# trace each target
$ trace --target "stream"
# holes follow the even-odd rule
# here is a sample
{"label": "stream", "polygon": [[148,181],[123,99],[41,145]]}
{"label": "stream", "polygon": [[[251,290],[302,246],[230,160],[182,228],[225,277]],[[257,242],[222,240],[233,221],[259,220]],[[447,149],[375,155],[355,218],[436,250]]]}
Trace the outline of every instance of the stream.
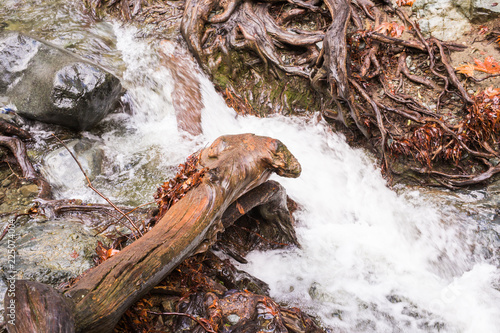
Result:
{"label": "stream", "polygon": [[[317,318],[326,329],[332,332],[445,332],[496,333],[500,326],[500,219],[497,209],[500,198],[500,185],[494,184],[479,190],[450,191],[399,185],[389,189],[373,156],[363,150],[352,148],[317,115],[308,118],[275,116],[266,119],[238,115],[226,106],[207,78],[199,74],[203,92],[202,135],[194,137],[178,131],[171,96],[173,81],[169,71],[159,63],[158,42],[144,38],[139,28],[112,21],[95,22],[87,17],[80,2],[55,0],[45,1],[0,0],[0,23],[5,22],[8,30],[19,30],[51,42],[101,64],[120,77],[127,92],[123,99],[131,106],[127,112],[110,114],[97,129],[79,135],[102,151],[104,163],[92,183],[117,204],[136,205],[151,201],[157,186],[176,172],[176,166],[190,154],[209,144],[220,135],[252,132],[280,139],[300,161],[304,173],[297,179],[273,178],[281,183],[301,208],[295,213],[297,234],[303,248],[249,253],[249,263],[239,267],[270,284],[272,297],[291,306],[297,306]],[[85,186],[85,179],[70,155],[53,161],[39,157],[43,173],[56,190],[56,198],[81,198],[88,202],[100,202],[100,198]],[[51,136],[44,125],[29,129],[39,138],[34,149],[48,153],[55,148],[44,141]]]}

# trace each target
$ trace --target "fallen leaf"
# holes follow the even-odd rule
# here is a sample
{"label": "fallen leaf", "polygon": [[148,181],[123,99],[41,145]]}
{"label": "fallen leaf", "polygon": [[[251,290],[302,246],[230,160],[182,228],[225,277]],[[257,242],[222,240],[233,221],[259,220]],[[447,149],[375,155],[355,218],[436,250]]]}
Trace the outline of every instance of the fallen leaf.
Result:
{"label": "fallen leaf", "polygon": [[374,31],[378,32],[385,35],[391,34],[391,37],[400,37],[404,31],[404,25],[401,25],[394,22],[384,22],[378,26]]}
{"label": "fallen leaf", "polygon": [[109,258],[116,254],[120,252],[120,250],[115,249],[111,248],[107,250],[107,257]]}
{"label": "fallen leaf", "polygon": [[398,7],[399,6],[412,6],[415,0],[397,0]]}
{"label": "fallen leaf", "polygon": [[487,26],[483,25],[479,26],[480,30],[479,28],[479,34],[482,35],[486,33],[487,31],[488,33],[489,28]]}
{"label": "fallen leaf", "polygon": [[238,210],[240,213],[240,214],[244,215],[246,213],[244,209],[238,201],[236,201],[236,206]]}
{"label": "fallen leaf", "polygon": [[500,95],[500,88],[495,89],[492,87],[490,87],[484,90],[484,94],[490,98],[492,98]]}
{"label": "fallen leaf", "polygon": [[473,69],[480,71],[490,74],[500,74],[500,63],[494,60],[494,58],[490,56],[487,56],[483,62],[477,59],[473,59],[476,64],[475,68]]}
{"label": "fallen leaf", "polygon": [[464,74],[470,77],[473,77],[475,67],[473,64],[467,63],[467,64],[459,66],[454,69],[456,69],[458,73]]}

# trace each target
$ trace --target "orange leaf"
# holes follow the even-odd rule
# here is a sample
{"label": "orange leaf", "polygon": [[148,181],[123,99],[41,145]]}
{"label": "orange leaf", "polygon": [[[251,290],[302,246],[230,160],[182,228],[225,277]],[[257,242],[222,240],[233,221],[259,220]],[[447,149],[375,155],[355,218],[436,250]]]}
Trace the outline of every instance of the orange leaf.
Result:
{"label": "orange leaf", "polygon": [[467,64],[456,67],[455,70],[457,70],[458,73],[464,74],[470,77],[473,77],[475,66],[469,63],[467,63]]}
{"label": "orange leaf", "polygon": [[236,206],[239,212],[244,215],[246,213],[242,205],[237,201],[236,202]]}
{"label": "orange leaf", "polygon": [[106,251],[107,258],[109,258],[116,254],[120,252],[120,250],[115,249],[111,248]]}
{"label": "orange leaf", "polygon": [[404,30],[404,26],[396,23],[394,22],[384,22],[378,26],[374,31],[378,32],[382,34],[386,35],[390,34],[393,37],[400,37],[402,34]]}
{"label": "orange leaf", "polygon": [[398,7],[399,6],[403,6],[407,5],[408,6],[412,6],[415,0],[397,0]]}
{"label": "orange leaf", "polygon": [[479,59],[474,59],[476,65],[473,69],[480,71],[490,74],[500,74],[500,63],[494,60],[494,58],[488,55],[482,63]]}
{"label": "orange leaf", "polygon": [[491,87],[488,88],[484,90],[484,94],[490,98],[492,98],[500,95],[500,88],[495,89]]}

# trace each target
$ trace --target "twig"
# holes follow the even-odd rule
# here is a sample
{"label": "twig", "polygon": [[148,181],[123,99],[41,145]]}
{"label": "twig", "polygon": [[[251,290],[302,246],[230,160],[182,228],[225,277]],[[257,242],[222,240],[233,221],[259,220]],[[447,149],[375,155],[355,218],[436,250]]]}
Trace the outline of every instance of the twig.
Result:
{"label": "twig", "polygon": [[149,313],[157,315],[171,315],[184,316],[189,318],[197,322],[206,332],[213,333],[218,333],[212,329],[210,323],[202,321],[201,319],[194,316],[190,314],[185,313],[173,312],[158,312],[148,311],[148,313]]}
{"label": "twig", "polygon": [[121,217],[118,219],[117,219],[116,223],[120,222],[122,219],[136,210],[142,207],[152,204],[156,203],[156,201],[152,201],[152,202],[145,203],[138,206],[134,208],[126,213]]}
{"label": "twig", "polygon": [[470,79],[477,83],[477,82],[481,82],[487,79],[496,77],[500,76],[500,73],[496,73],[494,74],[489,74],[482,78],[478,78],[470,77]]}
{"label": "twig", "polygon": [[143,235],[141,231],[137,228],[133,221],[119,208],[109,199],[101,193],[95,188],[94,187],[91,182],[79,161],[78,160],[72,152],[63,141],[59,139],[56,135],[52,133],[52,137],[53,135],[66,149],[78,165],[80,169],[84,175],[87,181],[87,186],[90,188],[105,200],[117,211],[125,217],[131,224],[141,237]]}
{"label": "twig", "polygon": [[16,178],[21,179],[21,177],[15,172],[10,164],[10,163],[7,162],[7,164],[9,168],[12,173],[11,175],[14,175]]}

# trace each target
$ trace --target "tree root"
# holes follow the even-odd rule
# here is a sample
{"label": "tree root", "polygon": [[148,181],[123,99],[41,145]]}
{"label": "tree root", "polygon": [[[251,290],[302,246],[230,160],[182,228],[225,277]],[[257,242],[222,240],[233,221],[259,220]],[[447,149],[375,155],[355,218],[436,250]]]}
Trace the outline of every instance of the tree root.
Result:
{"label": "tree root", "polygon": [[[404,155],[410,158],[424,154],[430,158],[416,159],[414,163],[428,162],[438,168],[455,169],[458,174],[462,173],[461,168],[480,163],[479,159],[497,155],[498,148],[493,140],[476,140],[473,128],[467,129],[467,135],[461,134],[454,124],[462,124],[462,130],[467,128],[465,118],[472,117],[472,110],[478,102],[469,95],[450,62],[449,52],[464,50],[465,46],[451,42],[443,42],[433,38],[425,38],[403,7],[393,6],[390,1],[354,0],[268,0],[264,1],[250,0],[187,0],[180,26],[181,32],[189,48],[206,72],[220,76],[221,68],[233,81],[242,72],[255,78],[255,83],[266,77],[274,77],[277,82],[296,76],[308,82],[321,101],[317,104],[325,118],[340,122],[349,127],[355,127],[367,138],[382,137],[381,159],[388,173],[392,157]],[[440,150],[425,151],[431,144],[417,143],[417,134],[438,127],[443,141]],[[393,24],[398,19],[401,27],[408,27],[403,35],[386,29]],[[409,57],[420,62],[414,73],[410,71],[405,61]],[[413,96],[410,91],[420,85],[424,96]],[[238,92],[231,83],[224,83],[223,91]],[[466,153],[470,156],[467,163],[460,161],[459,157]],[[422,136],[419,140],[432,140],[432,136]],[[255,100],[249,103],[258,111]],[[291,104],[283,101],[280,109]],[[241,66],[249,66],[249,75]],[[452,100],[457,95],[462,101]],[[382,89],[384,94],[376,98]],[[396,88],[393,82],[400,82]],[[434,119],[441,119],[439,124]]]}
{"label": "tree root", "polygon": [[26,154],[26,148],[24,143],[19,139],[15,137],[0,136],[0,145],[8,148],[12,152],[16,159],[25,179],[32,181],[39,186],[39,192],[38,196],[41,198],[46,198],[50,197],[51,193],[50,186],[46,180],[40,175],[36,172],[33,166],[29,160]]}

